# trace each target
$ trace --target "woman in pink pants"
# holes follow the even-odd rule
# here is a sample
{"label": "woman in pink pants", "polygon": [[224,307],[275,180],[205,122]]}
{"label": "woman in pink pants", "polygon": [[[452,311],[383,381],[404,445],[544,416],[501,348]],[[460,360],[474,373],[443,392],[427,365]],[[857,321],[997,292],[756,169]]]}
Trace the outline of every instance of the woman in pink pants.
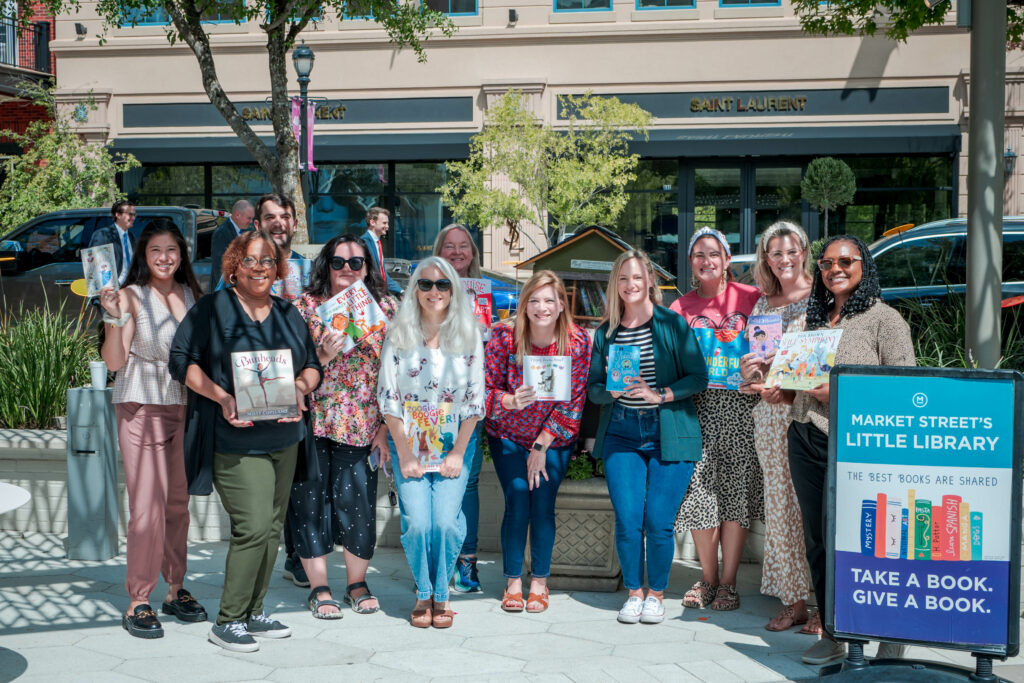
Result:
{"label": "woman in pink pants", "polygon": [[99,296],[103,310],[104,338],[101,354],[109,369],[117,372],[113,394],[129,504],[126,587],[131,602],[121,624],[131,635],[142,638],[161,638],[164,632],[148,600],[161,573],[170,587],[161,611],[187,622],[207,621],[206,610],[183,588],[189,515],[183,444],[186,401],[184,386],[171,379],[167,368],[168,352],[178,324],[202,293],[189,263],[187,246],[179,229],[170,222],[159,218],[142,230],[125,284],[121,290],[104,289]]}

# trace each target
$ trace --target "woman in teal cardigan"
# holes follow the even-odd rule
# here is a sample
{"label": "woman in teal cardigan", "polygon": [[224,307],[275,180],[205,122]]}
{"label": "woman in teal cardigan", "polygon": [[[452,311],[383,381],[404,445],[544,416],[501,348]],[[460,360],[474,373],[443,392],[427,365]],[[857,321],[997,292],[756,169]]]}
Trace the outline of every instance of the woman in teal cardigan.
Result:
{"label": "woman in teal cardigan", "polygon": [[[628,250],[615,261],[608,286],[606,319],[596,332],[590,366],[588,394],[591,401],[602,406],[595,451],[604,461],[605,474],[616,522],[616,547],[628,598],[617,616],[621,623],[660,623],[665,617],[663,598],[674,553],[673,520],[689,485],[695,461],[701,459],[701,435],[692,396],[707,386],[706,366],[696,339],[684,318],[661,306],[661,297],[648,256],[641,250]],[[626,387],[621,391],[608,389],[608,354],[613,346],[626,346],[638,365],[612,367],[613,388],[616,375],[620,375]],[[646,563],[648,592],[645,600],[643,588]]]}

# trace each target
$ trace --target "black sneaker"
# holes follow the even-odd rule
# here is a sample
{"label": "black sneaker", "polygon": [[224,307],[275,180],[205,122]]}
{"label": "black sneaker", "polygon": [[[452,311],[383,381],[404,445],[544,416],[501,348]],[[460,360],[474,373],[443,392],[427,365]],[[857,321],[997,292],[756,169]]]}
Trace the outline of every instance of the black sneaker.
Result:
{"label": "black sneaker", "polygon": [[122,626],[132,636],[145,639],[154,639],[163,637],[164,631],[155,613],[149,604],[142,604],[135,607],[132,615],[122,615]]}
{"label": "black sneaker", "polygon": [[163,603],[161,609],[162,613],[175,616],[180,620],[185,622],[194,623],[207,621],[208,617],[206,610],[186,589],[179,589],[175,600]]}
{"label": "black sneaker", "polygon": [[254,652],[259,650],[259,643],[248,633],[245,622],[235,621],[222,624],[218,624],[213,626],[208,636],[210,642],[232,652]]}
{"label": "black sneaker", "polygon": [[300,559],[296,556],[288,556],[285,561],[283,572],[283,578],[292,581],[297,587],[310,587],[310,582],[302,566]]}
{"label": "black sneaker", "polygon": [[270,618],[264,614],[250,616],[246,625],[249,634],[259,637],[276,638],[284,638],[289,637],[292,633],[291,629],[278,621]]}
{"label": "black sneaker", "polygon": [[458,557],[452,583],[454,590],[461,593],[466,593],[481,592],[482,588],[478,578],[477,559],[474,557],[470,558]]}

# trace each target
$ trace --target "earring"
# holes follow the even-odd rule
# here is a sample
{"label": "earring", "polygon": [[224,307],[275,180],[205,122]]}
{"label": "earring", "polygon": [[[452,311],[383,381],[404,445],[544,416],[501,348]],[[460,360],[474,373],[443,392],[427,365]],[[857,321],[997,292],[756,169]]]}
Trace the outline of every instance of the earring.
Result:
{"label": "earring", "polygon": [[229,284],[234,285],[236,284],[236,277],[235,273],[232,273],[228,275],[227,279],[226,279]]}

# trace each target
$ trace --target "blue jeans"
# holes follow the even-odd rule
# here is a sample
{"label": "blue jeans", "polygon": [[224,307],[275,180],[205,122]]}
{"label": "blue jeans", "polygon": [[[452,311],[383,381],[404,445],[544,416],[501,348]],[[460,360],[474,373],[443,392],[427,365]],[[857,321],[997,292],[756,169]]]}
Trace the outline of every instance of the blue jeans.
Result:
{"label": "blue jeans", "polygon": [[483,420],[481,419],[474,430],[472,438],[467,448],[467,458],[472,453],[472,464],[465,493],[462,502],[462,508],[466,521],[466,534],[461,551],[461,555],[467,556],[473,556],[477,554],[479,518],[479,497],[478,484],[483,458]]}
{"label": "blue jeans", "polygon": [[402,475],[396,448],[388,435],[392,468],[399,500],[402,532],[401,541],[417,587],[417,599],[444,602],[449,599],[449,580],[453,573],[466,531],[465,518],[461,510],[462,501],[472,463],[472,451],[468,448],[460,474],[455,478],[446,478],[437,473],[428,473],[418,478],[406,478]]}
{"label": "blue jeans", "polygon": [[694,467],[693,462],[666,462],[661,459],[660,432],[657,409],[635,409],[614,404],[602,451],[608,489],[615,513],[616,545],[624,585],[629,591],[643,588],[645,562],[649,590],[662,591],[666,589],[675,549],[673,527],[676,516],[687,490]]}
{"label": "blue jeans", "polygon": [[575,444],[560,448],[549,448],[546,453],[546,470],[548,481],[541,477],[539,488],[530,491],[527,479],[527,459],[530,453],[528,449],[508,439],[500,439],[487,436],[496,472],[504,493],[505,509],[501,529],[504,574],[506,578],[520,578],[522,571],[528,528],[532,561],[531,573],[533,577],[542,578],[549,576],[556,530],[555,521],[555,505],[558,489],[563,479]]}

